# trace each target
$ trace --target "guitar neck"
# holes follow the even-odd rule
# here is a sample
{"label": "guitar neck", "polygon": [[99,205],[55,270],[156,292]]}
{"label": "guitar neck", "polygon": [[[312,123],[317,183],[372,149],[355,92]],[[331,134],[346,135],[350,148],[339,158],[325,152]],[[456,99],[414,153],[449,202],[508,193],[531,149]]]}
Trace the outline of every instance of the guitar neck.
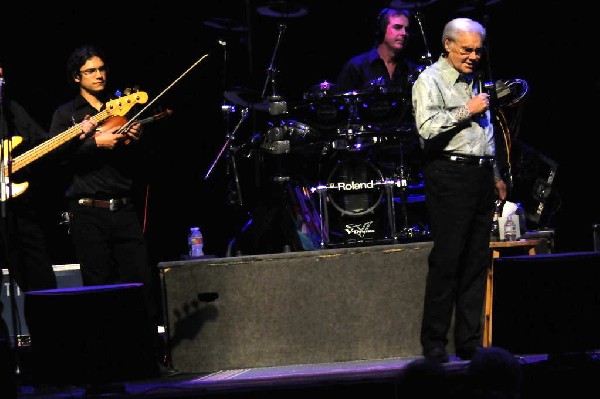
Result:
{"label": "guitar neck", "polygon": [[[11,170],[13,173],[17,171],[55,149],[61,145],[83,133],[83,131],[80,124],[76,124],[65,131],[53,137],[39,145],[12,159]],[[108,118],[109,115],[106,109],[89,118],[99,123]]]}

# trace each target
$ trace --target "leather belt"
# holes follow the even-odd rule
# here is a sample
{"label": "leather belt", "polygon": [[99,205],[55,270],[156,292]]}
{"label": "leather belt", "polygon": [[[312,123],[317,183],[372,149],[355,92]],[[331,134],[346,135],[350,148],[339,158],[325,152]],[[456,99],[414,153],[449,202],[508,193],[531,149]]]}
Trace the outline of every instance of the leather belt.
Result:
{"label": "leather belt", "polygon": [[442,159],[462,164],[478,166],[479,167],[492,167],[495,159],[493,156],[479,156],[467,155],[448,153],[442,153],[440,157]]}
{"label": "leather belt", "polygon": [[90,198],[80,198],[77,202],[78,204],[83,206],[99,208],[108,209],[112,211],[115,211],[132,202],[127,196],[122,198],[112,199],[106,200],[102,200]]}

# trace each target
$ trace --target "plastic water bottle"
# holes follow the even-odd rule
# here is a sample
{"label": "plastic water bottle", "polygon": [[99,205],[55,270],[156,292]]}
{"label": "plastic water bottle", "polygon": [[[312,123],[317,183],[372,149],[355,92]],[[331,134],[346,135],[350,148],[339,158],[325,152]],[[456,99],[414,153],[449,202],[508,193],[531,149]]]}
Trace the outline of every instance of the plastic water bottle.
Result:
{"label": "plastic water bottle", "polygon": [[188,237],[189,255],[191,257],[199,257],[204,255],[203,250],[203,236],[199,228],[200,227],[190,227],[190,233]]}
{"label": "plastic water bottle", "polygon": [[504,229],[505,237],[506,241],[516,241],[517,233],[517,228],[516,224],[513,220],[513,215],[508,215],[505,222]]}

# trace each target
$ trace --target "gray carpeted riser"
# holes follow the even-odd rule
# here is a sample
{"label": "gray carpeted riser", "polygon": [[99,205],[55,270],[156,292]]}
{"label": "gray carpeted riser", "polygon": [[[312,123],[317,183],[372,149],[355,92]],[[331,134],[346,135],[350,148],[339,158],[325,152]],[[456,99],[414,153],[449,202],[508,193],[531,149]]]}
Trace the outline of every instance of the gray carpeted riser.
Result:
{"label": "gray carpeted riser", "polygon": [[[164,284],[168,325],[173,365],[183,371],[200,372],[228,369],[411,356],[421,355],[419,337],[427,260],[431,247],[431,242],[302,252],[258,256],[166,262],[159,264]],[[198,300],[208,293],[218,293],[218,298],[213,302]]]}

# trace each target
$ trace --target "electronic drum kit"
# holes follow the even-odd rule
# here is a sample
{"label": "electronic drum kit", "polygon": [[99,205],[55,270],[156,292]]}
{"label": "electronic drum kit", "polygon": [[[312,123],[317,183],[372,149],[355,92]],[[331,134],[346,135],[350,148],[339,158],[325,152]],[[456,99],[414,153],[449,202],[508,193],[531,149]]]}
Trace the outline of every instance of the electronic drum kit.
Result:
{"label": "electronic drum kit", "polygon": [[[281,113],[273,113],[273,107],[266,106],[272,119],[261,134],[257,144],[263,158],[276,159],[270,172],[274,179],[308,187],[304,194],[312,198],[295,198],[294,202],[304,202],[308,209],[315,205],[322,221],[318,236],[321,240],[317,246],[362,245],[369,242],[394,242],[423,240],[430,236],[424,220],[418,220],[417,225],[409,226],[409,207],[419,207],[420,216],[425,217],[422,207],[424,200],[422,175],[416,162],[420,149],[408,99],[399,94],[376,90],[336,94],[335,87],[327,82],[322,82],[306,91],[301,100]],[[396,228],[396,213],[401,224]]]}

